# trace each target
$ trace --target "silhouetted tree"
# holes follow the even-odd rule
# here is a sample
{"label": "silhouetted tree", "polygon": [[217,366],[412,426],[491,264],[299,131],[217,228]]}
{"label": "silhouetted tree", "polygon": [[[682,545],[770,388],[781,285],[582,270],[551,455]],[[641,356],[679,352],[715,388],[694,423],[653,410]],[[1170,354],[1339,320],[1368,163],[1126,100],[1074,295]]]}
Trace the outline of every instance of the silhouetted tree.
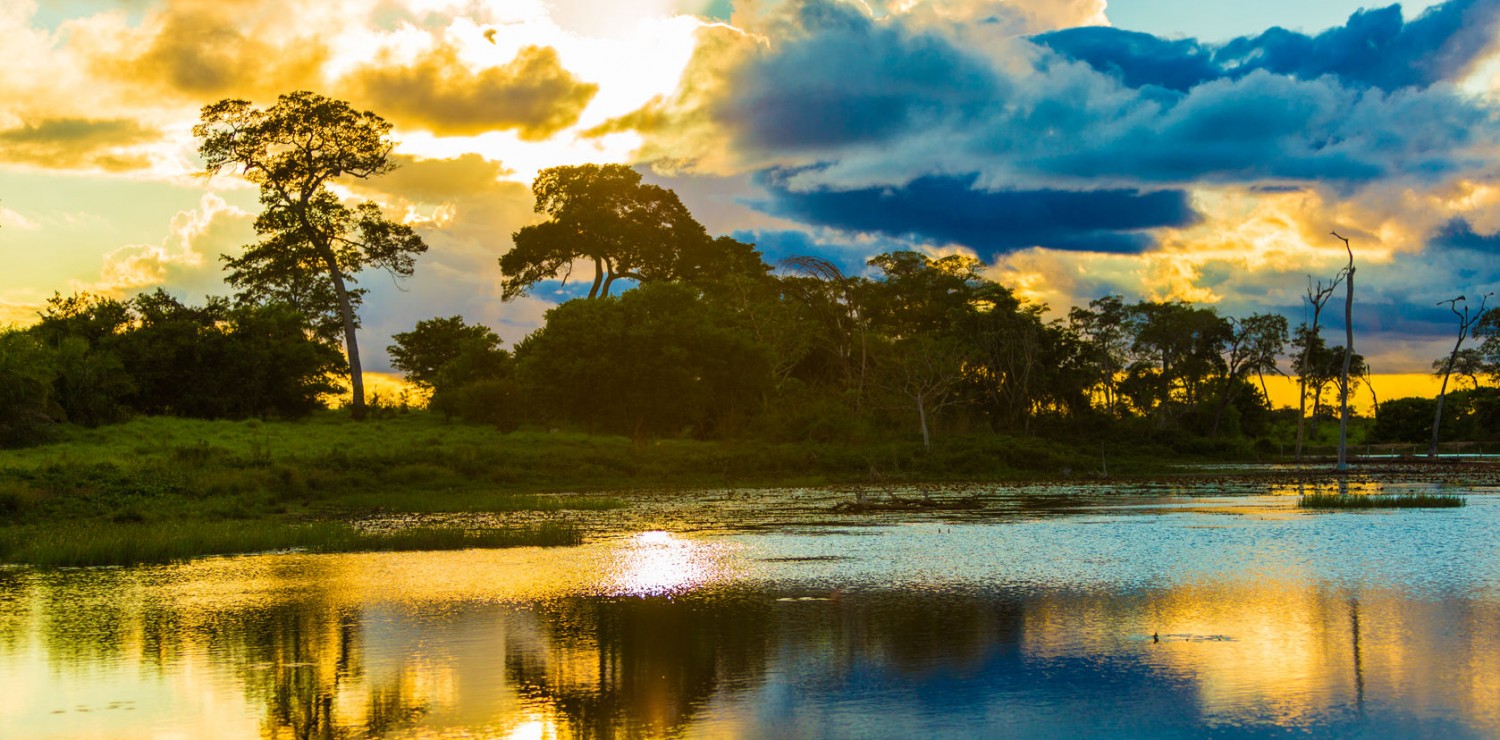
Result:
{"label": "silhouetted tree", "polygon": [[1340,394],[1340,433],[1336,468],[1341,472],[1347,470],[1347,448],[1351,371],[1354,353],[1353,348],[1352,308],[1354,296],[1354,280],[1356,271],[1352,250],[1348,239],[1332,231],[1332,235],[1344,242],[1348,256],[1348,263],[1343,273],[1346,290],[1345,317],[1346,343],[1344,349],[1341,373]]}
{"label": "silhouetted tree", "polygon": [[281,95],[275,105],[260,110],[244,100],[227,99],[203,108],[200,123],[193,128],[209,173],[236,167],[244,177],[259,185],[263,210],[254,225],[262,240],[247,247],[244,256],[229,261],[231,284],[253,295],[288,298],[305,310],[336,310],[340,319],[352,388],[352,414],[357,420],[364,415],[364,389],[357,337],[356,297],[348,288],[356,273],[374,266],[400,278],[413,273],[415,256],[425,251],[427,246],[411,228],[386,218],[377,204],[365,201],[350,208],[327,188],[340,177],[368,178],[392,171],[390,124],[372,112],[358,112],[346,103],[304,91]]}
{"label": "silhouetted tree", "polygon": [[1277,361],[1287,342],[1287,320],[1283,316],[1271,314],[1254,314],[1244,319],[1228,319],[1231,329],[1225,359],[1224,383],[1220,395],[1220,402],[1215,412],[1211,434],[1216,437],[1224,413],[1250,373],[1261,373],[1275,370]]}
{"label": "silhouetted tree", "polygon": [[[1309,275],[1306,299],[1312,310],[1312,319],[1310,324],[1299,328],[1298,333],[1302,338],[1300,363],[1294,362],[1294,372],[1298,372],[1299,412],[1295,446],[1294,459],[1301,461],[1307,415],[1307,406],[1308,377],[1305,370],[1314,367],[1321,367],[1321,363],[1313,363],[1311,353],[1322,345],[1319,323],[1321,313],[1334,290],[1343,279],[1344,273],[1340,270],[1326,287],[1320,279],[1315,284]],[[1318,396],[1315,396],[1315,417]]]}
{"label": "silhouetted tree", "polygon": [[[1485,315],[1485,304],[1492,293],[1486,293],[1481,298],[1478,309],[1471,315],[1465,296],[1461,296],[1440,302],[1436,305],[1448,305],[1459,321],[1458,336],[1453,350],[1450,354],[1442,372],[1440,389],[1436,399],[1436,408],[1433,419],[1431,437],[1427,454],[1429,458],[1437,456],[1439,433],[1449,377],[1455,368],[1462,345],[1475,325]],[[1457,307],[1460,302],[1465,306],[1461,312]]]}
{"label": "silhouetted tree", "polygon": [[616,279],[631,279],[640,283],[666,280],[689,281],[714,278],[727,273],[766,274],[767,268],[752,246],[727,237],[712,239],[671,190],[642,182],[641,175],[625,165],[587,165],[546,168],[534,179],[535,211],[549,217],[544,223],[524,227],[513,234],[514,247],[499,259],[502,275],[502,299],[509,300],[526,294],[538,281],[558,277],[567,282],[577,261],[592,261],[595,273],[588,297],[608,296]]}

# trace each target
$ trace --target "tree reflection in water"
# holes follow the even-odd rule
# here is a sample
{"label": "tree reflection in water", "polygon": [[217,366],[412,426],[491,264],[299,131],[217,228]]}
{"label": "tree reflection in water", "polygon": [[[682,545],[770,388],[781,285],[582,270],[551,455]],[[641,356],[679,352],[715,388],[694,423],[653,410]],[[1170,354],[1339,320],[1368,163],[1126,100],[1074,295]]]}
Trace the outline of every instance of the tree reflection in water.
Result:
{"label": "tree reflection in water", "polygon": [[[0,573],[0,683],[12,692],[0,706],[0,736],[61,737],[93,734],[321,738],[451,735],[504,736],[523,730],[542,737],[964,735],[978,732],[1191,735],[1248,729],[1376,735],[1427,734],[1440,725],[1463,735],[1500,733],[1500,604],[1482,592],[1426,593],[1421,599],[1396,589],[1352,589],[1318,581],[1182,584],[1165,588],[852,589],[718,584],[667,595],[527,595],[470,589],[421,593],[431,576],[406,581],[393,554],[320,561],[343,564],[260,589],[229,581],[218,592],[174,569]],[[405,601],[383,596],[403,590],[424,595]],[[501,569],[483,576],[484,584],[514,571]],[[435,557],[433,563],[455,565],[473,561]]]}

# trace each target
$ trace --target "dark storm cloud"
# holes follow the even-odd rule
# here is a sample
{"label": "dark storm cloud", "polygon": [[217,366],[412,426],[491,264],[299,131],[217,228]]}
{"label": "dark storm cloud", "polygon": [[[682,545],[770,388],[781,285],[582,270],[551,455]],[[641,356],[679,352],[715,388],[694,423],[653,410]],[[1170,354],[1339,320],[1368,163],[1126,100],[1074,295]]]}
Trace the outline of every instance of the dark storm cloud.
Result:
{"label": "dark storm cloud", "polygon": [[1124,189],[1084,191],[1044,190],[989,191],[975,188],[975,177],[923,177],[898,188],[884,187],[847,190],[793,191],[787,187],[781,173],[770,172],[760,179],[772,199],[757,206],[773,215],[857,233],[874,234],[932,244],[961,244],[982,252],[1001,252],[1034,246],[1081,251],[1135,253],[1149,248],[1155,241],[1142,230],[1192,224],[1197,218],[1184,192],[1173,190],[1146,192]]}
{"label": "dark storm cloud", "polygon": [[1438,229],[1428,241],[1429,246],[1447,249],[1456,249],[1500,256],[1500,233],[1485,235],[1477,234],[1469,222],[1461,218],[1457,218],[1450,221]]}
{"label": "dark storm cloud", "polygon": [[811,1],[798,5],[787,37],[778,40],[775,53],[757,57],[729,73],[726,87],[732,95],[717,105],[716,118],[739,130],[746,145],[775,150],[799,150],[887,140],[906,131],[952,121],[975,121],[1002,92],[1000,79],[982,59],[960,49],[939,35],[909,31],[899,24],[879,23],[851,4]]}
{"label": "dark storm cloud", "polygon": [[1495,45],[1495,30],[1500,14],[1500,0],[1454,0],[1431,8],[1409,22],[1404,19],[1399,5],[1357,12],[1342,26],[1311,36],[1276,27],[1258,35],[1238,38],[1219,46],[1204,45],[1192,39],[1166,40],[1146,34],[1105,27],[1074,28],[1034,36],[1033,41],[1069,59],[1079,61],[1136,89],[1151,85],[1182,92],[1214,79],[1242,77],[1257,70],[1308,81],[1330,76],[1347,86],[1391,91],[1409,87],[1424,87],[1463,76]]}

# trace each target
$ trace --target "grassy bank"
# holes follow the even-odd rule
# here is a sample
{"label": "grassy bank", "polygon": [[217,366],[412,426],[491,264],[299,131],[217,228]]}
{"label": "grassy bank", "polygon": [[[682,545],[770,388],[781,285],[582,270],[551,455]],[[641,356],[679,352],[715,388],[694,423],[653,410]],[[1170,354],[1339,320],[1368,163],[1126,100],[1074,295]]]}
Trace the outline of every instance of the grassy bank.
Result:
{"label": "grassy bank", "polygon": [[[341,523],[370,512],[562,512],[627,507],[631,490],[654,488],[753,487],[861,482],[983,481],[1096,474],[1104,465],[1098,447],[1082,451],[1044,440],[983,435],[938,438],[930,451],[914,441],[832,445],[664,440],[639,443],[628,438],[538,431],[502,434],[488,427],[450,423],[420,411],[356,424],[333,412],[300,422],[213,422],[157,417],[93,429],[65,428],[58,443],[0,452],[0,562],[61,564],[150,562],[210,554],[297,548],[338,550],[436,547],[443,534],[429,532],[403,540],[360,535]],[[452,538],[452,546],[565,543],[567,537],[521,532]],[[1161,455],[1146,453],[1135,456],[1112,454],[1107,463],[1111,475],[1150,471]]]}
{"label": "grassy bank", "polygon": [[583,540],[574,528],[559,524],[467,531],[462,529],[422,527],[393,532],[363,532],[344,522],[294,523],[274,520],[205,522],[184,520],[138,523],[84,521],[61,526],[56,524],[24,525],[0,528],[0,561],[57,567],[165,563],[209,555],[295,550],[315,552],[356,552],[406,550],[445,550],[501,547],[575,545]]}

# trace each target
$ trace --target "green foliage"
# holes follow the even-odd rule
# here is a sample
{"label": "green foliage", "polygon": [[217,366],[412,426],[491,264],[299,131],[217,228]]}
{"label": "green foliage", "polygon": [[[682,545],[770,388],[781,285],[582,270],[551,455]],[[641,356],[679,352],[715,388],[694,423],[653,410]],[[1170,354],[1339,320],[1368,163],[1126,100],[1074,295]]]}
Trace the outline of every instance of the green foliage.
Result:
{"label": "green foliage", "polygon": [[413,331],[393,334],[394,344],[387,348],[393,367],[402,372],[407,381],[429,388],[456,388],[479,380],[503,377],[509,372],[509,354],[500,348],[501,338],[490,329],[482,325],[469,325],[459,316],[418,321]]}
{"label": "green foliage", "polygon": [[548,311],[546,327],[526,339],[516,350],[521,381],[535,396],[536,407],[547,417],[568,421],[596,430],[641,435],[676,434],[688,429],[708,434],[732,428],[754,410],[771,384],[771,352],[733,320],[706,302],[696,290],[679,284],[649,284],[615,298],[571,301]]}
{"label": "green foliage", "polygon": [[[1431,429],[1436,408],[1436,399],[1410,397],[1387,400],[1381,404],[1370,438],[1372,442],[1398,442],[1417,443],[1429,441],[1431,434]],[[1456,413],[1456,403],[1445,409],[1446,414]],[[1451,432],[1453,426],[1449,423],[1448,428]]]}
{"label": "green foliage", "polygon": [[55,425],[64,414],[55,403],[53,382],[56,376],[55,355],[29,333],[11,329],[0,329],[0,447],[12,447],[43,442],[51,437]]}
{"label": "green foliage", "polygon": [[513,431],[530,417],[534,409],[527,403],[530,396],[513,377],[487,377],[457,385],[442,385],[435,391],[429,404],[430,409],[451,418],[455,417],[469,423],[488,424],[505,431]]}

